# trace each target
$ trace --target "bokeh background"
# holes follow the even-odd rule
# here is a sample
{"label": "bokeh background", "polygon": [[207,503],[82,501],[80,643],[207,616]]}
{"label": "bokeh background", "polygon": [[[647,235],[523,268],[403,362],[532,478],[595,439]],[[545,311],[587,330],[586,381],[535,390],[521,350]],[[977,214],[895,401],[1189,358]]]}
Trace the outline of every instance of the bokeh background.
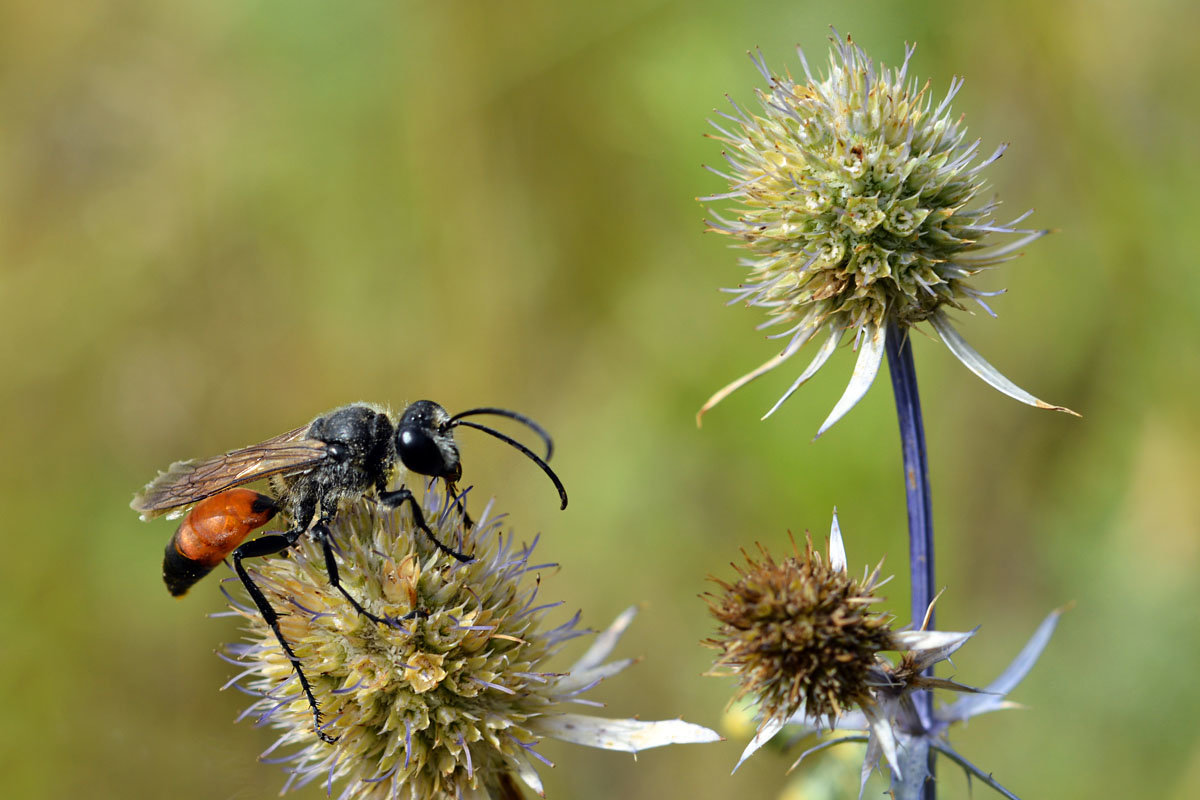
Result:
{"label": "bokeh background", "polygon": [[[955,106],[986,146],[1013,145],[989,174],[1009,209],[1061,230],[983,282],[1011,290],[994,304],[1001,318],[962,318],[961,331],[1005,373],[1043,398],[1081,410],[1083,420],[1026,408],[985,387],[930,338],[915,341],[930,442],[943,628],[983,627],[956,659],[956,678],[979,685],[992,679],[1051,608],[1074,602],[1039,665],[1013,696],[1030,709],[983,718],[953,735],[956,747],[1026,798],[1199,795],[1200,519],[1200,324],[1194,222],[1199,216],[1197,7],[1191,2],[763,3],[356,2],[332,5],[264,0],[55,4],[8,0],[0,8],[0,484],[4,549],[0,564],[0,783],[9,798],[256,798],[274,796],[285,776],[256,760],[272,734],[233,720],[247,698],[218,688],[233,672],[212,651],[237,635],[213,580],[176,603],[163,591],[158,566],[173,522],[140,523],[126,505],[132,492],[169,462],[259,440],[351,400],[403,404],[428,395],[452,409],[495,403],[529,412],[554,432],[571,507],[560,513],[545,478],[505,447],[468,433],[459,438],[477,495],[493,495],[561,571],[544,576],[544,593],[599,628],[631,602],[645,607],[618,652],[645,660],[598,690],[613,716],[676,717],[720,728],[731,683],[701,676],[712,656],[697,643],[713,629],[698,594],[755,540],[782,551],[788,530],[824,535],[836,504],[854,564],[887,559],[889,605],[907,619],[906,545],[897,431],[886,377],[850,416],[814,445],[808,440],[845,385],[853,359],[845,350],[771,421],[757,420],[792,378],[782,371],[729,399],[697,431],[692,414],[711,391],[770,355],[757,312],[725,307],[718,289],[742,278],[725,240],[702,232],[700,196],[721,188],[699,165],[719,159],[719,146],[701,136],[725,93],[747,102],[761,81],[744,52],[759,45],[774,68],[798,70],[794,44],[822,63],[831,23],[888,64],[918,41],[912,69],[943,93],[953,74],[968,80]],[[762,754],[729,778],[745,732],[723,727],[730,741],[627,756],[550,743],[549,797],[853,797],[859,752],[785,777],[789,756]],[[942,798],[969,795],[960,771],[942,764]]]}

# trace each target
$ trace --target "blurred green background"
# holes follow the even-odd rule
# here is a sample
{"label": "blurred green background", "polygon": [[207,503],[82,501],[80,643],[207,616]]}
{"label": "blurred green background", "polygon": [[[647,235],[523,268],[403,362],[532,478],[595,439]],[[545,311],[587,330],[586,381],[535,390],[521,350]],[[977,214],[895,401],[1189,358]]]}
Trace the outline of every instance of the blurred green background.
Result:
{"label": "blurred green background", "polygon": [[[757,421],[795,374],[785,369],[732,397],[696,429],[692,414],[713,390],[771,355],[754,311],[725,307],[717,289],[742,279],[725,239],[702,235],[700,196],[722,189],[699,165],[719,159],[719,147],[701,136],[725,93],[747,102],[761,81],[744,52],[759,45],[773,68],[798,70],[793,45],[824,62],[830,23],[890,65],[916,40],[912,71],[943,92],[956,73],[968,81],[955,106],[985,146],[1013,145],[989,174],[1010,212],[1036,207],[1033,223],[1062,229],[982,282],[1011,292],[994,304],[1001,318],[959,318],[967,339],[1021,386],[1084,413],[1082,421],[1026,408],[993,392],[926,336],[915,341],[932,463],[943,628],[983,627],[956,659],[958,680],[989,682],[1051,608],[1074,601],[1046,655],[1013,697],[1031,708],[983,718],[954,734],[954,745],[1025,798],[1200,796],[1199,686],[1193,675],[1200,648],[1200,442],[1196,251],[1188,232],[1199,215],[1197,6],[1188,2],[681,3],[229,2],[49,4],[12,0],[0,4],[0,428],[5,557],[0,562],[0,773],[6,798],[254,798],[274,796],[285,776],[256,760],[271,732],[232,722],[247,698],[218,688],[233,672],[212,650],[237,635],[214,581],[175,603],[160,584],[160,556],[174,523],[141,524],[126,505],[133,491],[170,462],[260,440],[346,402],[496,404],[527,411],[553,431],[572,504],[560,513],[543,475],[485,436],[460,436],[476,498],[495,494],[523,535],[542,532],[541,557],[564,565],[542,587],[599,628],[631,602],[646,606],[617,653],[646,659],[597,690],[613,716],[679,717],[719,727],[731,683],[701,676],[712,656],[697,643],[713,630],[698,594],[756,539],[783,551],[788,529],[824,535],[836,504],[854,565],[887,558],[889,605],[907,620],[906,544],[897,434],[887,378],[819,443],[808,442],[848,380],[853,355],[844,351],[767,424]],[[549,797],[853,797],[858,753],[785,778],[790,758],[764,753],[729,778],[744,739],[626,756],[550,743]],[[961,772],[942,764],[941,797],[967,797]]]}

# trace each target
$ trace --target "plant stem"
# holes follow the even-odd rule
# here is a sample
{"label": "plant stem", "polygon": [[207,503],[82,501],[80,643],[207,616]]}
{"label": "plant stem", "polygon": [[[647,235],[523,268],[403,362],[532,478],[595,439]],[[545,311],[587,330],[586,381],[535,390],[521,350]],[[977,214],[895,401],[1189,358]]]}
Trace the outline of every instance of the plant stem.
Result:
{"label": "plant stem", "polygon": [[[933,611],[929,607],[933,599],[935,582],[931,495],[923,423],[911,343],[906,331],[901,332],[895,323],[889,323],[886,338],[886,350],[899,423],[902,450],[910,545],[911,601],[913,626],[919,626],[928,611],[928,629],[934,629]],[[921,725],[927,730],[933,721],[932,693],[923,691],[915,699]],[[929,763],[929,781],[923,785],[924,800],[935,799],[934,766],[931,756]]]}

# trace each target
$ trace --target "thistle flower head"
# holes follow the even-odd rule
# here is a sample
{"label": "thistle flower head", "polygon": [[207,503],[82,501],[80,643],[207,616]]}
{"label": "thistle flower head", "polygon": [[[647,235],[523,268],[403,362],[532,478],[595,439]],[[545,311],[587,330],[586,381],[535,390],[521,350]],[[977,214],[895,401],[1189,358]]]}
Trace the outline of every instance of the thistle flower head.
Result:
{"label": "thistle flower head", "polygon": [[758,558],[748,555],[733,584],[714,578],[722,593],[705,597],[719,625],[718,633],[705,643],[720,651],[713,673],[736,676],[740,685],[736,699],[754,697],[764,717],[789,717],[804,707],[824,716],[836,717],[844,710],[870,701],[870,673],[878,652],[893,647],[887,616],[869,609],[877,601],[878,569],[859,581],[847,575],[843,556],[834,564],[841,537],[830,546],[831,558],[823,559],[808,536],[803,550],[779,562],[761,544]]}
{"label": "thistle flower head", "polygon": [[[1060,612],[1050,614],[1020,654],[999,678],[982,690],[929,674],[930,667],[949,658],[976,633],[891,628],[891,619],[866,609],[877,600],[878,566],[859,582],[848,577],[843,543],[835,513],[826,563],[808,542],[804,551],[779,564],[764,551],[760,559],[749,558],[735,583],[719,582],[724,594],[707,599],[721,626],[717,636],[705,643],[720,649],[716,674],[732,674],[742,683],[736,699],[746,696],[757,701],[759,725],[734,769],[789,725],[801,735],[835,730],[839,733],[801,754],[792,769],[811,753],[849,740],[868,744],[861,775],[861,787],[881,761],[888,763],[898,798],[925,784],[928,760],[922,755],[931,749],[948,757],[989,785],[1004,791],[995,780],[951,749],[944,736],[951,725],[986,712],[1013,707],[1005,698],[1034,665],[1054,630]],[[934,710],[932,719],[923,719],[914,693],[943,688],[964,694],[958,701]],[[896,652],[895,658],[884,657],[883,651]]]}
{"label": "thistle flower head", "polygon": [[757,92],[762,113],[749,113],[733,102],[733,113],[721,113],[715,138],[726,145],[727,170],[712,170],[730,183],[728,191],[699,199],[737,201],[732,220],[713,212],[708,229],[732,237],[749,255],[740,262],[750,270],[750,279],[734,292],[734,299],[767,309],[769,318],[762,328],[780,326],[787,343],[781,353],[716,393],[701,410],[701,415],[733,391],[783,363],[820,332],[825,338],[813,361],[769,412],[767,417],[822,366],[847,332],[861,355],[849,388],[818,434],[844,415],[867,391],[879,367],[889,326],[899,332],[927,320],[959,360],[997,389],[1026,403],[1054,409],[1007,381],[962,340],[945,316],[945,307],[960,309],[973,300],[987,309],[984,292],[970,286],[969,279],[982,270],[1015,257],[1022,246],[1047,232],[1018,227],[1028,213],[1006,224],[993,219],[999,203],[981,199],[987,184],[981,171],[1002,154],[1004,146],[978,161],[980,141],[969,141],[961,118],[954,118],[949,105],[963,84],[956,79],[943,99],[935,101],[929,85],[908,77],[909,47],[900,68],[877,67],[857,45],[834,35],[828,74],[815,78],[800,52],[806,78],[802,84],[770,72],[759,54],[753,60],[769,86]]}
{"label": "thistle flower head", "polygon": [[603,679],[624,669],[632,660],[605,661],[635,612],[628,609],[568,671],[550,671],[545,664],[567,641],[589,632],[577,627],[579,615],[556,627],[546,628],[544,614],[558,603],[539,603],[537,572],[553,565],[532,563],[533,545],[519,545],[489,511],[468,531],[440,492],[430,488],[425,497],[425,517],[434,533],[475,556],[462,564],[440,553],[415,527],[407,511],[377,513],[361,503],[340,515],[332,530],[339,547],[341,583],[370,613],[397,620],[414,611],[418,614],[395,628],[377,624],[359,614],[329,583],[320,546],[306,540],[286,557],[257,561],[251,575],[280,613],[281,630],[303,665],[337,743],[319,742],[312,728],[312,717],[288,659],[262,618],[250,606],[234,606],[246,620],[247,642],[227,647],[243,671],[241,688],[258,698],[245,713],[282,732],[265,756],[279,749],[289,775],[284,791],[321,779],[347,782],[342,798],[477,798],[518,796],[517,781],[542,794],[535,762],[550,763],[538,751],[539,741],[548,736],[591,746],[630,752],[671,743],[717,740],[712,731],[677,720],[658,722],[605,719],[565,712],[563,706]]}

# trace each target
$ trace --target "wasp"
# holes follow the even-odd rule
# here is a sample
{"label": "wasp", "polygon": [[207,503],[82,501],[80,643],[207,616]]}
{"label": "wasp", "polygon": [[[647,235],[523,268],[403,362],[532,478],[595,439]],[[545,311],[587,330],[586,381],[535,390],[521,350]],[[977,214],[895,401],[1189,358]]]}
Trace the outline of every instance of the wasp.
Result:
{"label": "wasp", "polygon": [[[450,502],[460,510],[468,527],[472,524],[456,485],[463,473],[453,432],[456,427],[474,428],[506,442],[534,462],[552,480],[565,510],[568,496],[560,480],[547,463],[553,452],[552,438],[536,422],[514,411],[486,406],[451,415],[439,404],[424,399],[408,406],[395,418],[382,408],[365,404],[350,404],[319,416],[310,423],[256,444],[203,460],[175,462],[134,497],[131,506],[145,520],[162,515],[176,517],[192,507],[166,547],[162,577],[172,595],[180,596],[230,555],[234,571],[292,663],[313,714],[317,734],[326,743],[335,740],[322,730],[322,714],[306,674],[278,625],[278,613],[246,570],[243,560],[285,552],[307,533],[321,546],[329,582],[361,615],[379,624],[395,626],[400,620],[372,615],[341,585],[334,545],[329,527],[341,504],[365,497],[387,511],[407,504],[415,524],[441,551],[462,562],[472,558],[439,541],[427,525],[414,494],[403,485],[393,491],[388,488],[400,467],[444,482]],[[514,438],[466,418],[481,415],[501,416],[524,424],[542,440],[547,451],[544,460]],[[252,531],[267,524],[279,512],[288,522],[287,529],[244,541]],[[238,487],[268,478],[275,497]]]}

